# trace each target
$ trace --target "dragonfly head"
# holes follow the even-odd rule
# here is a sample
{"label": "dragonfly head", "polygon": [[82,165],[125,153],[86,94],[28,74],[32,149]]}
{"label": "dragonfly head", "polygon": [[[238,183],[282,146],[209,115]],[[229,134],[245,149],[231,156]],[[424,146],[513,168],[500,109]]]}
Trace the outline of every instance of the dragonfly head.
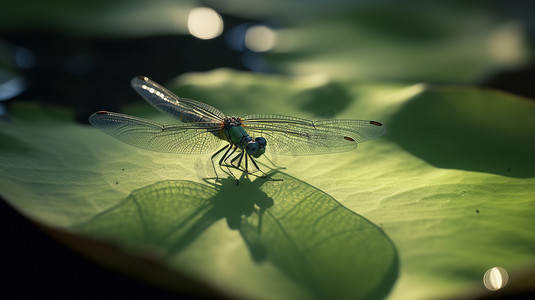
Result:
{"label": "dragonfly head", "polygon": [[259,145],[261,147],[265,147],[267,143],[266,139],[262,137],[256,137],[255,140]]}
{"label": "dragonfly head", "polygon": [[260,147],[258,143],[255,141],[251,141],[253,140],[249,141],[245,148],[247,154],[254,155],[257,153]]}
{"label": "dragonfly head", "polygon": [[265,149],[267,142],[264,137],[256,137],[254,141],[251,141],[247,144],[246,149],[247,154],[249,154],[256,158],[260,157],[261,155],[265,153]]}

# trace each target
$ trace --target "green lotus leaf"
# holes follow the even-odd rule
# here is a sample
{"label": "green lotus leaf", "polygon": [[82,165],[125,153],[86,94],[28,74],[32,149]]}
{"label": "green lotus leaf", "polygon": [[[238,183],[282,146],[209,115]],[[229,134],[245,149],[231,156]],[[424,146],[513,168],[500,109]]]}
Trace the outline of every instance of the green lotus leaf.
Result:
{"label": "green lotus leaf", "polygon": [[[497,265],[508,271],[511,283],[518,279],[526,265],[534,263],[535,237],[532,233],[535,196],[533,158],[535,143],[533,139],[535,104],[525,99],[495,91],[467,88],[393,84],[364,84],[352,81],[336,81],[320,76],[298,78],[220,70],[214,72],[185,75],[167,85],[179,95],[208,103],[231,115],[255,113],[274,113],[310,118],[326,115],[341,119],[370,119],[385,123],[387,136],[363,144],[354,152],[302,157],[268,155],[279,168],[260,158],[261,167],[279,182],[253,176],[241,176],[239,185],[218,169],[220,180],[215,180],[209,155],[178,155],[150,152],[124,144],[87,125],[75,124],[70,113],[65,110],[15,102],[11,107],[11,121],[3,121],[0,131],[0,193],[11,205],[65,243],[108,266],[161,285],[204,296],[274,299],[318,298],[424,299],[486,293],[482,281],[485,271]],[[145,105],[127,107],[121,111],[164,122],[173,122]]]}

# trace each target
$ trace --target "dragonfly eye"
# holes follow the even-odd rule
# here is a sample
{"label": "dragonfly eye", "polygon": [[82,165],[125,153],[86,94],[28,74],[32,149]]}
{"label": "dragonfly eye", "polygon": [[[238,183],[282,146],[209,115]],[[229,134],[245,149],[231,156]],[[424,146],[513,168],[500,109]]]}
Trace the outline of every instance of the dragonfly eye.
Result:
{"label": "dragonfly eye", "polygon": [[267,143],[266,139],[262,137],[256,137],[255,139],[255,143],[256,142],[258,143],[260,147],[265,147]]}
{"label": "dragonfly eye", "polygon": [[259,148],[259,144],[256,142],[250,141],[246,146],[246,153],[251,155],[256,153],[257,152]]}

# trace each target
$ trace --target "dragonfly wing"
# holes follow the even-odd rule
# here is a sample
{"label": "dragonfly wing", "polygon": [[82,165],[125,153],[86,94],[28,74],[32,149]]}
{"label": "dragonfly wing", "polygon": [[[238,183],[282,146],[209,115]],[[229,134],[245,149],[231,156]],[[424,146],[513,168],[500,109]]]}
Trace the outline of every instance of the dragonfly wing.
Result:
{"label": "dragonfly wing", "polygon": [[220,124],[214,123],[203,123],[171,125],[164,125],[137,117],[111,112],[100,111],[95,113],[90,116],[89,121],[93,126],[125,143],[141,148],[154,151],[170,153],[187,154],[196,154],[209,153],[215,151],[220,145],[222,140],[216,136],[220,128]]}
{"label": "dragonfly wing", "polygon": [[243,127],[253,136],[263,136],[267,141],[267,151],[280,155],[306,155],[321,154],[350,151],[356,148],[358,144],[381,136],[385,134],[386,130],[382,124],[376,121],[356,120],[332,120],[314,121],[286,116],[266,114],[259,114],[255,115],[249,115],[242,118]]}
{"label": "dragonfly wing", "polygon": [[131,79],[131,84],[135,91],[143,97],[148,102],[160,111],[178,119],[184,122],[209,122],[222,120],[225,116],[220,110],[204,103],[189,99],[179,97],[162,86],[146,77],[142,76],[138,76]]}

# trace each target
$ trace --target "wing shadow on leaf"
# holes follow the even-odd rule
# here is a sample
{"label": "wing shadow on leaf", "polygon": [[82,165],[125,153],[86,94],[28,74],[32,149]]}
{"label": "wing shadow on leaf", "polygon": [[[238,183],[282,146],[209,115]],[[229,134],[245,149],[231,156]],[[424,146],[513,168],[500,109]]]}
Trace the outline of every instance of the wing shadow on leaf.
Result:
{"label": "wing shadow on leaf", "polygon": [[132,192],[123,202],[72,229],[116,243],[127,249],[141,250],[149,248],[157,248],[163,252],[163,258],[181,251],[218,220],[225,219],[229,229],[239,231],[251,253],[251,259],[257,263],[269,263],[273,265],[316,298],[353,298],[380,299],[385,297],[391,289],[398,275],[398,255],[395,246],[382,230],[369,221],[342,206],[330,196],[313,187],[285,174],[275,172],[270,175],[285,181],[276,182],[259,179],[252,182],[242,176],[239,187],[232,178],[209,185],[186,181],[163,181]]}

